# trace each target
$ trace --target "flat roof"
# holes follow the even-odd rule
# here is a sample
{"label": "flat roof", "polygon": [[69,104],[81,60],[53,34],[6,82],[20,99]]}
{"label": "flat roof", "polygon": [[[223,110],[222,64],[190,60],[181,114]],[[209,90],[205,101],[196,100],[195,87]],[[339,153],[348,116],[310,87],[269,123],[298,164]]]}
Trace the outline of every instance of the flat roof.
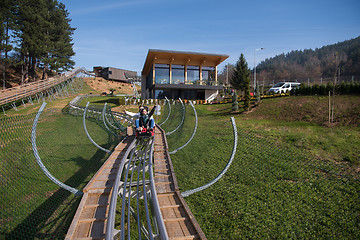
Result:
{"label": "flat roof", "polygon": [[163,50],[157,49],[149,49],[144,65],[142,72],[142,75],[147,75],[150,70],[153,63],[165,64],[188,65],[193,65],[198,66],[200,65],[205,66],[209,66],[214,67],[218,65],[229,57],[228,55],[220,54],[204,53],[184,51]]}

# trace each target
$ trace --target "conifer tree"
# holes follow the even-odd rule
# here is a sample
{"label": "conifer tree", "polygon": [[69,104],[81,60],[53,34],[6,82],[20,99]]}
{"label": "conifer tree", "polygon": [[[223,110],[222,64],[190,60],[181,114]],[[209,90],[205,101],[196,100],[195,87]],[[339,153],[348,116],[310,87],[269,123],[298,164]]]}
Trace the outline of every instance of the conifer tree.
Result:
{"label": "conifer tree", "polygon": [[246,111],[248,111],[250,106],[250,70],[243,54],[242,52],[235,66],[234,70],[233,75],[230,82],[231,84],[234,88],[242,91],[244,95],[243,96],[245,100],[244,104],[245,110]]}
{"label": "conifer tree", "polygon": [[232,97],[232,109],[233,111],[237,111],[239,107],[238,108],[238,103],[237,99],[238,101],[238,96],[235,90],[234,93]]}
{"label": "conifer tree", "polygon": [[27,79],[29,74],[36,80],[36,70],[38,65],[44,68],[43,78],[46,78],[49,71],[54,71],[59,72],[66,71],[72,68],[75,63],[70,59],[75,54],[73,50],[72,35],[75,29],[70,26],[71,19],[64,5],[56,0],[18,0],[17,16],[18,14],[16,34],[18,45],[17,50],[20,55],[20,62],[22,66],[22,82]]}
{"label": "conifer tree", "polygon": [[53,71],[59,72],[66,71],[72,68],[75,63],[70,58],[75,55],[73,50],[72,35],[75,29],[70,26],[70,21],[69,14],[65,8],[65,5],[56,1],[51,1],[54,3],[49,5],[50,19],[50,28],[48,33],[50,37],[51,43],[51,47],[48,53],[43,60],[44,64],[44,74],[46,77],[46,74],[49,69]]}
{"label": "conifer tree", "polygon": [[7,67],[10,62],[10,60],[8,57],[8,52],[10,52],[13,48],[11,42],[10,33],[9,33],[14,27],[14,19],[15,15],[14,14],[15,6],[13,5],[13,1],[9,0],[2,0],[2,4],[0,6],[0,53],[2,61],[2,71],[3,89],[5,89],[6,85],[6,73]]}
{"label": "conifer tree", "polygon": [[18,15],[19,18],[17,23],[18,27],[17,36],[20,42],[18,50],[21,55],[22,65],[22,78],[26,81],[29,74],[36,81],[36,69],[38,62],[46,53],[48,43],[49,39],[46,34],[46,30],[49,26],[48,18],[48,14],[45,0],[19,0]]}

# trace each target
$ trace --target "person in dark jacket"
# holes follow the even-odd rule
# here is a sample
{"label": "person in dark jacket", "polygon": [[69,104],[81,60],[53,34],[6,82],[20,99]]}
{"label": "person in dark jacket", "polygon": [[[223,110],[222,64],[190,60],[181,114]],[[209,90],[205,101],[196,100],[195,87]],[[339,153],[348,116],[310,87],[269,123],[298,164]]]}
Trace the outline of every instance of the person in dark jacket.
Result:
{"label": "person in dark jacket", "polygon": [[136,130],[138,132],[142,132],[144,128],[148,130],[149,131],[153,131],[155,124],[154,117],[153,119],[152,115],[154,111],[154,108],[152,109],[150,113],[148,113],[148,107],[144,106],[143,109],[141,109],[139,118],[135,120]]}

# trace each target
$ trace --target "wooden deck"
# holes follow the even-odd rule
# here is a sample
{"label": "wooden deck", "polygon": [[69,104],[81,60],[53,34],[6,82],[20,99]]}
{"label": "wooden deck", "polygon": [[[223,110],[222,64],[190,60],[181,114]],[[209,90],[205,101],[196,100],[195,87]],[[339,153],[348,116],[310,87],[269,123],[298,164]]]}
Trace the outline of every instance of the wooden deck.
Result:
{"label": "wooden deck", "polygon": [[84,189],[84,194],[78,208],[71,225],[65,238],[66,240],[77,239],[105,239],[106,222],[112,188],[121,161],[126,151],[134,139],[134,136],[129,136],[116,146],[113,152],[104,164]]}
{"label": "wooden deck", "polygon": [[206,239],[205,235],[199,226],[195,218],[191,212],[190,209],[181,195],[176,180],[174,171],[168,151],[168,148],[165,135],[161,128],[157,128],[155,135],[154,158],[154,175],[156,190],[161,211],[169,239]]}

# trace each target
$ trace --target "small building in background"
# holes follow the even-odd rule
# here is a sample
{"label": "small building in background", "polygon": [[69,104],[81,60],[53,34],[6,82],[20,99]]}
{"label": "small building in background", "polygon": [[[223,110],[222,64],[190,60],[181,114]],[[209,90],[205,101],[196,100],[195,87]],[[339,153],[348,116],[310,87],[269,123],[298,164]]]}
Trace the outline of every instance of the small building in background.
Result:
{"label": "small building in background", "polygon": [[133,71],[121,69],[110,67],[105,67],[97,66],[93,68],[93,71],[96,77],[101,77],[108,80],[112,80],[116,81],[127,82],[135,81],[138,79],[136,71]]}
{"label": "small building in background", "polygon": [[143,67],[141,78],[141,98],[144,99],[152,98],[159,99],[163,98],[176,99],[180,98],[184,99],[212,101],[218,95],[218,91],[224,88],[218,84],[217,77],[217,66],[230,56],[226,55],[212,54],[207,53],[187,52],[174,51],[150,49]]}

